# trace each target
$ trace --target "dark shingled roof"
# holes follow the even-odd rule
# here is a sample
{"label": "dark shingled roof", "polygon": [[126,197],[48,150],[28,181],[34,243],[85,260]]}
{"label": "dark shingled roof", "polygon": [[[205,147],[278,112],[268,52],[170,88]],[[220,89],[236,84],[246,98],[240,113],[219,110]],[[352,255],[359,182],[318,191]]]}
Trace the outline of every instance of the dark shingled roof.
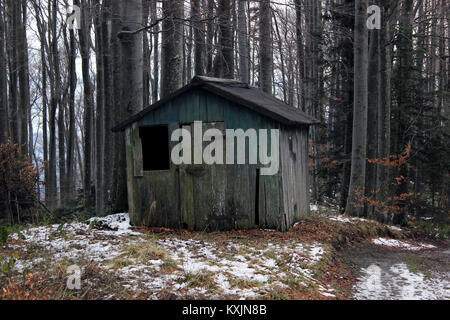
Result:
{"label": "dark shingled roof", "polygon": [[259,89],[252,87],[245,83],[236,80],[216,78],[200,76],[195,76],[189,84],[163,99],[148,107],[115,126],[112,130],[116,132],[124,129],[131,124],[142,119],[148,113],[156,109],[168,101],[184,93],[193,88],[200,88],[237,103],[268,117],[287,125],[313,125],[321,122],[299,109],[290,106],[271,95],[266,93]]}

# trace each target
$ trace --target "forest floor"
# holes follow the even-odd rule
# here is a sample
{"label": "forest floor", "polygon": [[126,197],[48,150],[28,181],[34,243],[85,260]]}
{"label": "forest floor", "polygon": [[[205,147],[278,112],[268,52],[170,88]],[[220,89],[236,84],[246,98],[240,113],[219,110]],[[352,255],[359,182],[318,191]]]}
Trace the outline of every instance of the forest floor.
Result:
{"label": "forest floor", "polygon": [[[130,228],[128,214],[118,214],[102,218],[93,218],[87,221],[27,228],[10,236],[6,246],[0,248],[0,299],[22,298],[77,299],[404,299],[450,299],[449,247],[447,242],[427,239],[412,231],[359,218],[318,215],[298,223],[288,232],[283,233],[273,230],[254,230],[204,233],[160,228]],[[70,290],[67,284],[74,266],[79,266],[81,273],[80,289]]]}

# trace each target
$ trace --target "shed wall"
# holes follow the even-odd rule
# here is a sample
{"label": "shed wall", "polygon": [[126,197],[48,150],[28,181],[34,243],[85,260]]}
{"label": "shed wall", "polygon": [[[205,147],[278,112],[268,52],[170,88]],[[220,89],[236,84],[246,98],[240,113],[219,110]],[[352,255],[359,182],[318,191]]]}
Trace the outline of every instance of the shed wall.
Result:
{"label": "shed wall", "polygon": [[[126,129],[128,191],[131,222],[136,225],[162,226],[167,227],[188,227],[196,230],[213,229],[250,228],[255,227],[255,211],[257,165],[234,165],[218,166],[204,177],[199,178],[193,177],[193,198],[190,204],[180,203],[180,174],[183,169],[171,163],[171,170],[139,173],[139,147],[141,142],[135,132],[139,126],[169,124],[169,139],[173,130],[193,121],[214,122],[224,122],[227,129],[281,129],[280,140],[280,170],[275,176],[259,176],[259,227],[285,229],[309,212],[309,192],[307,186],[307,130],[282,128],[279,123],[244,107],[200,89],[193,89],[149,113],[132,127]],[[225,189],[224,209],[219,213],[213,208],[214,204],[211,198],[205,198],[207,194]],[[298,155],[296,162],[289,161],[286,151],[287,134],[295,136],[295,151]],[[215,171],[225,170],[225,174],[221,174],[221,181],[214,180]],[[212,211],[217,215],[223,215],[224,219],[209,220]],[[228,219],[229,216],[245,216],[248,218]],[[181,212],[186,205],[192,205],[191,210]],[[248,163],[248,151],[245,162]],[[171,143],[171,150],[175,143]]]}

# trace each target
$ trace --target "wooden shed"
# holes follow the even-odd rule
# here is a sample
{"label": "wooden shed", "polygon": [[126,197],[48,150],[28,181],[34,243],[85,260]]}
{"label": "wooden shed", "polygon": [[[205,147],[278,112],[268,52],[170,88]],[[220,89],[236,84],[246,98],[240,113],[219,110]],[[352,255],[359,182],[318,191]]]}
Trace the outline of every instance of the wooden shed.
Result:
{"label": "wooden shed", "polygon": [[[216,230],[260,228],[274,228],[285,231],[309,213],[308,126],[319,122],[299,109],[292,107],[264,92],[239,81],[196,76],[189,84],[117,125],[112,131],[126,131],[127,184],[130,220],[132,224],[159,227],[186,228],[193,230]],[[172,141],[172,135],[176,129],[182,128],[193,133],[195,125],[201,125],[204,132],[212,127],[221,131],[225,140],[230,129],[239,129],[247,133],[249,129],[268,130],[267,142],[268,154],[275,154],[271,149],[273,138],[279,138],[279,168],[275,174],[265,175],[260,173],[265,167],[258,156],[257,163],[252,163],[251,159],[255,151],[260,155],[261,142],[250,148],[250,137],[245,138],[245,161],[232,164],[208,164],[195,162],[175,164],[171,157],[172,150],[180,141]],[[202,141],[202,147],[206,147],[209,142]]]}

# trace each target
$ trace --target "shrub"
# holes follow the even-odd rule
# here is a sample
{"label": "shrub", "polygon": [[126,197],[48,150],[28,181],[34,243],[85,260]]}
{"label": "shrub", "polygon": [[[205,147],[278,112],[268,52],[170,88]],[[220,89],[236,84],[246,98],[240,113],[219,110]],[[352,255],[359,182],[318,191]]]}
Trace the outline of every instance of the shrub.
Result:
{"label": "shrub", "polygon": [[0,145],[0,212],[4,214],[3,218],[9,223],[20,222],[21,218],[25,218],[26,214],[31,215],[37,204],[37,184],[39,180],[39,175],[31,160],[28,156],[21,154],[20,149],[18,145],[10,141]]}
{"label": "shrub", "polygon": [[43,300],[50,299],[51,293],[52,295],[52,290],[46,288],[45,280],[40,279],[37,275],[30,274],[26,274],[23,283],[18,283],[14,281],[10,281],[6,286],[1,289],[0,294],[0,300]]}

